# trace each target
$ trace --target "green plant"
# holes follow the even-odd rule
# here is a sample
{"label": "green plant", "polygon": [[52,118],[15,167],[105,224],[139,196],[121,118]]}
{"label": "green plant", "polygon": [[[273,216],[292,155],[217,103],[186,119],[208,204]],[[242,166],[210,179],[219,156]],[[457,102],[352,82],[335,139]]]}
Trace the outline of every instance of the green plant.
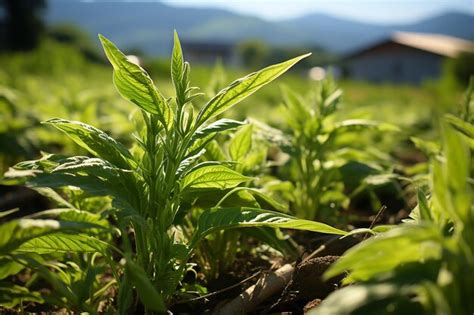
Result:
{"label": "green plant", "polygon": [[282,150],[289,155],[287,166],[284,170],[286,176],[295,186],[292,192],[292,199],[291,210],[299,217],[308,219],[327,220],[334,220],[336,211],[343,207],[348,207],[349,197],[346,193],[348,188],[345,171],[351,171],[350,162],[357,162],[355,171],[347,175],[349,181],[354,182],[352,190],[362,183],[365,177],[371,175],[390,172],[382,167],[383,155],[370,150],[363,151],[362,148],[369,148],[360,136],[367,135],[361,132],[368,129],[388,132],[398,130],[394,125],[364,119],[357,119],[341,120],[338,116],[339,103],[342,94],[341,90],[337,88],[332,80],[328,79],[317,85],[315,92],[310,99],[306,100],[289,89],[284,89],[284,96],[285,114],[288,131],[277,139]]}
{"label": "green plant", "polygon": [[30,186],[57,188],[67,186],[75,186],[92,196],[107,196],[112,198],[113,216],[121,235],[121,249],[115,249],[124,259],[124,267],[116,263],[110,264],[118,284],[117,309],[123,315],[138,304],[131,293],[136,292],[146,311],[164,311],[167,303],[179,284],[193,251],[201,240],[214,231],[239,227],[254,227],[258,226],[301,229],[326,233],[344,234],[344,232],[321,223],[299,219],[283,214],[254,207],[243,207],[237,203],[230,207],[215,206],[205,209],[200,215],[194,230],[188,239],[181,233],[183,218],[190,214],[193,205],[205,192],[228,190],[253,179],[233,170],[221,161],[200,161],[205,146],[220,132],[234,128],[242,123],[226,119],[212,120],[233,106],[282,74],[306,55],[266,68],[235,81],[212,98],[197,112],[192,103],[200,94],[189,83],[190,65],[184,61],[178,37],[176,33],[171,64],[171,76],[175,92],[175,97],[166,98],[159,92],[145,70],[129,61],[109,40],[100,35],[105,52],[114,69],[113,77],[115,86],[122,97],[138,106],[142,115],[142,124],[135,136],[135,145],[130,150],[101,130],[81,122],[61,119],[50,119],[45,123],[60,130],[95,157],[81,156],[68,157],[52,154],[44,155],[42,159],[20,163],[7,175],[11,178],[24,178]]}
{"label": "green plant", "polygon": [[[42,303],[46,302],[73,310],[83,310],[94,313],[100,300],[110,286],[116,282],[112,279],[105,281],[99,278],[99,274],[105,270],[104,265],[97,262],[104,254],[109,245],[102,240],[104,233],[108,235],[109,223],[98,215],[73,208],[58,208],[37,213],[28,217],[11,220],[0,225],[0,305],[9,308],[13,308],[18,305],[25,305],[30,302]],[[57,294],[44,295],[35,286],[42,281],[46,281]],[[26,268],[30,270],[22,276],[27,280],[22,284],[18,281],[9,283],[8,277],[18,274]],[[0,212],[0,218],[9,216],[16,211]]]}
{"label": "green plant", "polygon": [[472,107],[472,85],[470,86],[460,118],[452,115],[446,116],[442,128],[442,149],[431,157],[430,180],[430,190],[428,194],[418,191],[418,204],[406,222],[398,226],[390,227],[384,231],[351,249],[327,271],[324,277],[328,278],[347,271],[349,275],[345,278],[344,283],[355,283],[332,294],[310,314],[449,314],[471,314],[474,310],[474,304],[471,298],[474,287],[472,272],[474,265],[474,212],[472,176],[474,169],[472,165],[472,146],[474,126],[468,120],[469,112]]}
{"label": "green plant", "polygon": [[[270,170],[267,164],[267,143],[264,139],[260,139],[253,132],[254,125],[250,122],[237,128],[239,128],[228,141],[221,142],[214,140],[207,144],[203,159],[210,161],[228,161],[230,169],[255,179],[231,190],[220,193],[212,192],[199,202],[194,203],[194,216],[189,218],[188,225],[191,232],[203,210],[216,204],[223,206],[231,206],[237,204],[245,205],[249,207],[260,207],[288,213],[288,205],[273,191],[274,187],[282,184],[279,180],[269,174]],[[233,264],[238,253],[243,253],[255,250],[254,244],[250,249],[246,243],[249,237],[263,242],[282,253],[287,258],[292,257],[296,260],[297,256],[295,246],[276,229],[260,228],[238,230],[230,231],[226,230],[215,233],[201,243],[196,253],[196,258],[205,274],[207,279],[213,279],[224,274]]]}

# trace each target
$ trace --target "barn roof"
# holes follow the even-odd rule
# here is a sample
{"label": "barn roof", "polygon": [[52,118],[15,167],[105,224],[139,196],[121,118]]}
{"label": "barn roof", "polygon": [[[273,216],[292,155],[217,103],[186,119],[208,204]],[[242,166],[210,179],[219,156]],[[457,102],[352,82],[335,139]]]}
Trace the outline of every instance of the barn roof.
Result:
{"label": "barn roof", "polygon": [[350,54],[350,55],[345,58],[352,58],[370,51],[388,43],[396,43],[405,46],[410,47],[431,53],[447,57],[455,57],[462,53],[474,53],[474,42],[450,36],[438,34],[417,33],[399,32],[395,32],[390,37]]}

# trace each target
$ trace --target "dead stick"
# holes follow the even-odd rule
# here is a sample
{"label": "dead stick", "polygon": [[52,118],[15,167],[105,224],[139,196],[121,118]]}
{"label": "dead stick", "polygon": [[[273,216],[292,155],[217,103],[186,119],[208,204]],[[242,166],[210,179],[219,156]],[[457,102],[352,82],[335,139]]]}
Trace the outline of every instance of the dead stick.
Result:
{"label": "dead stick", "polygon": [[[238,296],[215,311],[214,314],[219,315],[236,315],[245,314],[253,310],[265,300],[275,294],[282,291],[291,279],[295,268],[294,264],[286,264],[274,272],[273,272],[258,280],[256,284],[250,287]],[[327,245],[340,238],[339,236],[335,236],[323,244],[311,254],[303,259],[302,262],[313,258],[325,249]]]}

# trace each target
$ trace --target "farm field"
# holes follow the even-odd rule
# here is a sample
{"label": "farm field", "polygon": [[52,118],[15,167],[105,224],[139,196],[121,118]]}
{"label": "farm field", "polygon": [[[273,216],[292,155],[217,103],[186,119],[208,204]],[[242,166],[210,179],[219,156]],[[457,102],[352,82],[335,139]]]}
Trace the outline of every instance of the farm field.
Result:
{"label": "farm field", "polygon": [[0,54],[0,172],[0,314],[55,312],[99,314],[194,314],[284,313],[341,314],[471,314],[474,308],[471,295],[474,290],[474,207],[473,201],[474,87],[441,80],[419,85],[374,84],[329,78],[312,82],[301,69],[291,68],[308,56],[302,55],[255,71],[188,64],[176,32],[170,58],[164,61],[144,60],[142,67],[130,61],[111,40],[99,36],[108,63],[91,62],[70,47],[52,42],[43,43],[34,53]]}

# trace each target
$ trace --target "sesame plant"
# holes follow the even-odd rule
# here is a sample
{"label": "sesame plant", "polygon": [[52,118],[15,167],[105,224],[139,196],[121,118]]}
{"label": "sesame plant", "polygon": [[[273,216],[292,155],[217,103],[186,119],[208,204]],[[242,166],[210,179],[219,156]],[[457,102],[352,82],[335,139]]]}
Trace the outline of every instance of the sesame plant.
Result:
{"label": "sesame plant", "polygon": [[[32,302],[41,304],[46,302],[56,306],[78,311],[82,310],[94,313],[107,298],[107,290],[116,283],[113,278],[103,279],[101,276],[106,270],[103,258],[108,247],[106,241],[110,239],[110,224],[97,214],[78,209],[51,190],[46,189],[42,192],[47,194],[57,201],[63,207],[39,212],[29,216],[10,220],[0,225],[0,305],[9,309],[14,309]],[[4,220],[13,215],[18,209],[0,212],[0,219]],[[44,294],[44,285],[45,281],[54,290],[55,294]],[[7,280],[21,272],[25,281],[13,280]]]}
{"label": "sesame plant", "polygon": [[[108,263],[118,287],[115,303],[117,312],[125,315],[141,305],[146,313],[165,311],[180,283],[189,261],[201,240],[214,232],[242,227],[263,227],[300,229],[325,233],[344,234],[344,232],[321,223],[300,219],[278,212],[262,209],[259,202],[251,206],[238,200],[231,204],[218,202],[202,210],[193,226],[186,226],[187,232],[183,233],[185,218],[193,215],[194,205],[211,193],[227,192],[257,179],[242,174],[242,169],[222,160],[203,160],[207,145],[220,133],[239,127],[243,123],[224,118],[216,120],[218,116],[278,77],[307,55],[300,56],[282,63],[270,66],[233,82],[214,96],[198,109],[192,102],[202,95],[190,83],[190,65],[184,61],[178,37],[175,33],[171,64],[171,78],[175,92],[174,96],[166,97],[158,90],[145,70],[132,62],[110,41],[103,36],[99,36],[108,59],[113,67],[113,78],[115,86],[121,96],[139,107],[142,118],[137,126],[134,145],[128,148],[101,130],[82,122],[53,118],[44,123],[63,132],[93,156],[65,156],[45,153],[41,159],[19,163],[6,176],[11,179],[22,179],[31,187],[61,188],[67,186],[77,187],[89,196],[106,196],[112,200],[109,216],[120,236],[118,246],[110,245],[100,253]],[[78,311],[97,312],[89,298],[75,305]],[[17,247],[10,246],[7,237],[3,253],[15,256]],[[241,188],[253,195],[263,194],[250,188]],[[62,223],[54,223],[61,232]]]}
{"label": "sesame plant", "polygon": [[[344,168],[350,161],[356,161],[369,171],[359,176],[348,175],[351,177],[360,177],[359,182],[363,183],[364,177],[371,175],[391,173],[390,169],[384,166],[389,160],[381,155],[375,154],[368,149],[366,142],[361,137],[367,136],[366,130],[373,130],[377,132],[389,132],[398,131],[395,126],[385,123],[363,119],[349,119],[343,120],[339,117],[342,92],[335,84],[331,78],[317,84],[314,92],[307,99],[287,88],[283,89],[284,111],[286,119],[287,131],[277,138],[276,142],[289,157],[282,172],[294,186],[291,199],[291,209],[296,216],[308,219],[335,220],[337,211],[348,206],[350,199],[343,177]],[[272,132],[274,138],[277,132]]]}
{"label": "sesame plant", "polygon": [[[202,211],[210,205],[217,204],[224,206],[231,206],[237,202],[250,207],[260,207],[282,212],[288,212],[288,205],[272,192],[272,187],[281,183],[278,179],[270,175],[267,159],[267,141],[260,139],[253,132],[254,127],[251,121],[240,127],[238,131],[233,133],[231,137],[221,135],[222,141],[213,140],[206,145],[206,153],[202,156],[205,161],[219,160],[228,162],[230,168],[242,174],[256,179],[222,193],[211,192],[203,198],[194,203],[195,211],[193,216],[189,216],[188,225],[192,231]],[[214,279],[228,271],[234,262],[237,254],[254,250],[255,248],[246,248],[246,240],[250,237],[263,242],[287,257],[297,258],[295,246],[281,233],[276,229],[260,227],[256,227],[243,230],[224,230],[216,233],[201,242],[195,256],[207,279]]]}
{"label": "sesame plant", "polygon": [[432,149],[429,176],[429,191],[418,191],[418,204],[411,213],[410,218],[400,225],[391,227],[381,227],[376,235],[352,248],[325,273],[327,278],[346,272],[345,284],[352,284],[332,294],[310,314],[471,314],[474,310],[474,304],[471,298],[474,287],[472,272],[474,265],[474,211],[472,177],[474,169],[472,163],[472,153],[474,136],[472,118],[473,99],[471,82],[463,108],[459,116],[445,115],[441,130],[442,139],[440,148],[435,155]]}

